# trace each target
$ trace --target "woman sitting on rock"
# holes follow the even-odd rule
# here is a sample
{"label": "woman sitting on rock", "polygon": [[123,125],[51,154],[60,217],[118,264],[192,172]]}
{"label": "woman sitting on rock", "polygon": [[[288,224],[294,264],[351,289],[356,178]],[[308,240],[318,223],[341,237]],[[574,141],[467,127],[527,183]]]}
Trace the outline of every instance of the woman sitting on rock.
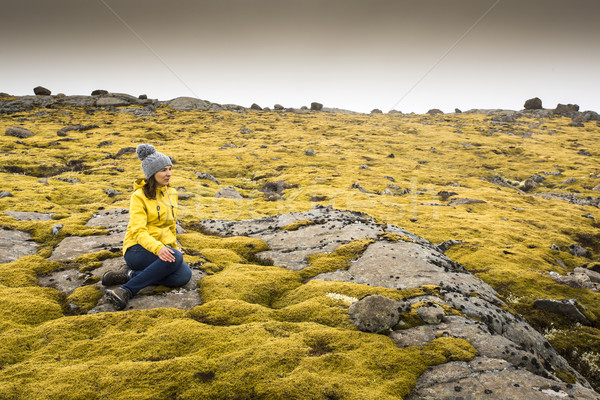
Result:
{"label": "woman sitting on rock", "polygon": [[127,305],[129,300],[148,285],[182,286],[188,283],[192,274],[190,268],[183,260],[182,251],[178,248],[176,238],[177,194],[175,189],[169,186],[172,172],[172,163],[170,158],[159,152],[151,144],[139,144],[136,150],[138,157],[141,161],[145,179],[136,180],[130,203],[130,215],[123,246],[124,258],[129,269],[106,272],[102,278],[102,286],[122,285],[118,288],[106,291],[107,298],[117,310],[123,310]]}

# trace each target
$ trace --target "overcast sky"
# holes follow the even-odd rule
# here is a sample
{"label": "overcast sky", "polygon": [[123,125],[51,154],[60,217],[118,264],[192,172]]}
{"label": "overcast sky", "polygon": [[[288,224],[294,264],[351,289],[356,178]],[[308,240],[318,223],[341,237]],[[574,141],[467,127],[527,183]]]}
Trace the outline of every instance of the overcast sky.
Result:
{"label": "overcast sky", "polygon": [[299,107],[316,101],[328,106],[369,113],[374,108],[422,113],[434,107],[446,112],[476,108],[522,109],[526,99],[540,96],[545,108],[554,108],[557,103],[576,103],[584,110],[600,111],[600,43],[600,0],[210,0],[120,0],[4,0],[0,12],[0,91],[16,95],[32,94],[34,86],[45,86],[55,94],[90,94],[94,88],[166,100],[181,96],[196,97],[214,102],[271,107],[277,103],[287,107]]}

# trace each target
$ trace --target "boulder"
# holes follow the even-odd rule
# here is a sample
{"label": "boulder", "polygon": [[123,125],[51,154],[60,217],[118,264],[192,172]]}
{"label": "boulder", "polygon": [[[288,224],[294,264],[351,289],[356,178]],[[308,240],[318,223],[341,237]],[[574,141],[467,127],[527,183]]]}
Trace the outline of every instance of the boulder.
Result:
{"label": "boulder", "polygon": [[386,333],[399,322],[400,316],[400,311],[403,307],[403,304],[399,302],[380,295],[369,295],[356,302],[352,303],[348,310],[351,320],[357,327],[360,331],[375,333]]}
{"label": "boulder", "polygon": [[311,105],[310,110],[317,111],[321,111],[323,107],[323,104],[316,102],[312,102]]}
{"label": "boulder", "polygon": [[26,128],[14,126],[6,129],[5,134],[7,136],[11,136],[16,137],[22,139],[30,137],[35,135],[36,134]]}
{"label": "boulder", "polygon": [[258,111],[262,111],[263,109],[258,104],[254,103],[253,103],[250,108],[252,110]]}
{"label": "boulder", "polygon": [[14,197],[12,193],[8,191],[0,191],[0,199],[6,197]]}
{"label": "boulder", "polygon": [[371,114],[382,114],[382,111],[381,110],[376,108],[377,109],[373,109],[370,113]]}
{"label": "boulder", "polygon": [[109,92],[105,90],[99,89],[92,91],[91,94],[93,96],[107,95]]}
{"label": "boulder", "polygon": [[535,110],[542,109],[542,101],[540,98],[536,97],[534,98],[528,99],[524,104],[524,108],[527,110]]}
{"label": "boulder", "polygon": [[217,198],[236,199],[244,199],[241,195],[235,188],[231,186],[227,186],[217,191],[213,197]]}
{"label": "boulder", "polygon": [[427,111],[427,114],[431,115],[442,114],[444,114],[442,113],[444,112],[439,109],[431,109]]}
{"label": "boulder", "polygon": [[283,110],[284,108],[283,106],[279,104],[275,104],[274,106],[274,110]]}
{"label": "boulder", "polygon": [[41,86],[38,86],[33,89],[35,95],[49,96],[51,95],[51,91],[48,89]]}
{"label": "boulder", "polygon": [[554,114],[564,115],[568,115],[575,112],[579,111],[579,106],[575,104],[561,104],[559,103],[555,109],[553,111]]}
{"label": "boulder", "polygon": [[178,111],[201,110],[209,110],[211,106],[211,103],[207,101],[189,97],[178,97],[167,102],[167,106],[174,109]]}

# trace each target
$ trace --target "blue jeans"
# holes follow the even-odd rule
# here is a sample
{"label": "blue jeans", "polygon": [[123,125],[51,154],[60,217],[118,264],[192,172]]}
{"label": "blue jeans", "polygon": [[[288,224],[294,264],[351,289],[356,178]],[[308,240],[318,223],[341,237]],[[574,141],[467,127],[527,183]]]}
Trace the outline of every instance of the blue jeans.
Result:
{"label": "blue jeans", "polygon": [[192,276],[192,272],[188,265],[184,262],[182,254],[177,250],[173,249],[175,260],[174,262],[164,262],[159,257],[138,244],[137,244],[127,249],[124,258],[128,266],[132,270],[130,280],[120,287],[127,290],[134,296],[141,290],[147,286],[152,285],[162,285],[172,287],[182,286],[188,283]]}

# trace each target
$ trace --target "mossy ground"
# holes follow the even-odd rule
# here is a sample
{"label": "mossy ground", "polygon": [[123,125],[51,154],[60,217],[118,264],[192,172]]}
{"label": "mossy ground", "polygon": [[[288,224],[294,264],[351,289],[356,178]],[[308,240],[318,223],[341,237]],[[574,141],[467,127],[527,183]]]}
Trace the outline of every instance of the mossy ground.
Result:
{"label": "mossy ground", "polygon": [[[63,107],[0,116],[0,132],[11,126],[24,126],[37,134],[24,140],[0,135],[0,179],[13,196],[0,199],[0,210],[53,212],[54,221],[18,221],[0,214],[0,226],[27,230],[41,245],[37,255],[0,266],[0,333],[0,398],[55,398],[68,392],[72,398],[202,398],[211,393],[213,398],[402,398],[428,365],[473,357],[473,349],[464,341],[441,338],[424,347],[399,349],[387,337],[357,332],[348,321],[346,303],[327,296],[328,292],[358,298],[375,292],[394,298],[411,294],[337,282],[303,282],[308,277],[332,267],[343,268],[347,253],[315,256],[311,268],[301,274],[258,263],[254,256],[265,244],[248,238],[216,238],[192,230],[198,219],[245,219],[310,209],[318,195],[335,208],[360,211],[436,242],[461,239],[465,243],[451,247],[447,255],[490,284],[539,329],[557,329],[562,333],[549,339],[576,365],[593,359],[599,349],[589,346],[589,336],[598,337],[600,325],[578,329],[562,319],[531,309],[536,298],[576,298],[599,321],[600,303],[598,294],[557,284],[542,274],[553,271],[563,274],[578,266],[600,261],[598,246],[600,226],[585,214],[600,220],[598,208],[532,196],[541,192],[565,192],[597,197],[600,193],[589,190],[600,183],[600,154],[597,148],[600,130],[596,122],[587,122],[584,128],[570,127],[566,118],[540,120],[521,117],[512,124],[493,124],[489,117],[479,114],[431,115],[352,115],[321,113],[298,114],[279,112],[177,112],[161,106],[154,117],[142,119],[123,113]],[[128,207],[132,182],[142,174],[136,154],[116,155],[120,149],[144,142],[154,143],[161,152],[175,156],[173,185],[196,197],[180,201],[180,220],[192,229],[180,239],[189,254],[212,275],[200,281],[204,304],[186,312],[168,309],[64,317],[65,299],[56,290],[37,287],[34,275],[61,267],[45,259],[64,236],[100,234],[106,230],[84,226],[93,213],[101,209]],[[546,175],[541,187],[526,195],[488,182],[495,174],[517,183],[535,174],[561,170],[561,175]],[[283,200],[268,202],[259,190],[265,182],[279,180],[298,187],[285,190]],[[455,197],[480,199],[486,202],[450,207],[436,193],[443,190],[459,193]],[[235,186],[245,200],[215,199],[213,194],[223,186]],[[594,252],[591,259],[571,256],[565,247],[577,241]],[[58,129],[75,124],[97,124],[98,128],[57,137]],[[70,300],[85,310],[96,294],[84,290],[73,294]],[[378,195],[391,183],[412,193],[398,196]],[[198,179],[195,172],[209,172],[221,183]],[[90,268],[105,255],[78,260]],[[51,227],[58,222],[64,225],[58,236],[52,236]],[[109,197],[103,189],[115,189],[123,194]],[[371,194],[349,188],[357,182]],[[359,254],[360,244],[348,253]],[[600,382],[587,374],[598,389]],[[552,243],[561,247],[560,251],[550,249]],[[311,147],[316,156],[303,153]],[[78,179],[78,184],[58,179]],[[567,271],[555,260],[564,261]],[[575,177],[575,183],[561,183]]]}

